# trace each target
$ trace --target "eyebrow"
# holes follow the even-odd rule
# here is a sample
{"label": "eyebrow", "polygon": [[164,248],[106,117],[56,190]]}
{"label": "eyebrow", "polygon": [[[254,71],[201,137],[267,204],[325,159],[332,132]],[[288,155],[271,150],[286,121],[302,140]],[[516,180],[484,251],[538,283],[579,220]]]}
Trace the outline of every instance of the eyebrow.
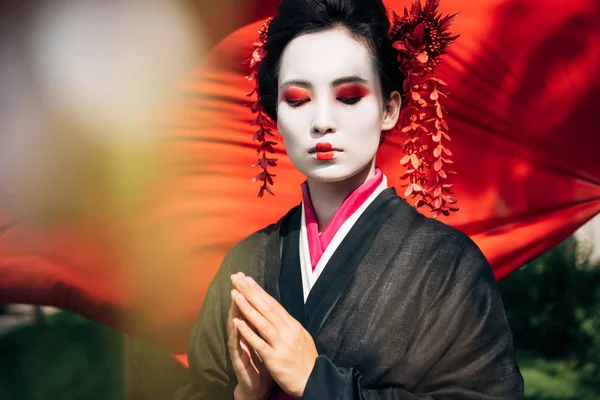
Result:
{"label": "eyebrow", "polygon": [[[369,81],[358,76],[348,76],[346,77],[338,78],[331,83],[333,87],[339,86],[343,84],[350,83],[361,83],[365,84]],[[298,80],[290,80],[283,83],[281,87],[293,86],[297,86],[306,88],[310,88],[312,85],[308,81]]]}

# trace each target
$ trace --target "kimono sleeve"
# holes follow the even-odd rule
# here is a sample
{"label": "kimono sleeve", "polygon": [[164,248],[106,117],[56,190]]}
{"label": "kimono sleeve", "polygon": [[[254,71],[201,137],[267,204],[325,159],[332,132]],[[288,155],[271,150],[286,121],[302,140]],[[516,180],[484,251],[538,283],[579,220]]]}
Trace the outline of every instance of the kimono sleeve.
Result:
{"label": "kimono sleeve", "polygon": [[[496,281],[487,260],[474,243],[466,237],[466,244],[461,250],[441,249],[447,253],[443,258],[457,261],[445,266],[446,270],[435,270],[431,272],[444,275],[428,288],[432,299],[425,311],[419,318],[405,354],[398,363],[400,367],[388,373],[386,385],[366,387],[362,384],[360,371],[353,368],[338,368],[327,357],[319,356],[303,394],[303,400],[330,399],[407,399],[516,400],[523,398],[523,381],[514,354],[512,338]],[[394,376],[418,376],[419,380],[409,387],[405,385],[394,385]],[[418,374],[414,371],[425,371]]]}
{"label": "kimono sleeve", "polygon": [[190,333],[187,352],[189,365],[189,373],[186,384],[175,393],[174,400],[233,399],[233,393],[237,383],[229,355],[228,346],[228,338],[226,326],[228,310],[230,306],[229,294],[231,287],[228,276],[234,259],[235,249],[232,249],[227,255],[209,288],[200,313]]}

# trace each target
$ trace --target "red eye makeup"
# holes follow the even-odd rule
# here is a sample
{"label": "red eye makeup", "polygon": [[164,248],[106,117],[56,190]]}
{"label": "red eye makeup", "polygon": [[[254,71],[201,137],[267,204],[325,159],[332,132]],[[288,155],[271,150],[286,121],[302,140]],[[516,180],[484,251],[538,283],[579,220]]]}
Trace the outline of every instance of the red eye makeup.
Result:
{"label": "red eye makeup", "polygon": [[348,84],[338,87],[336,94],[336,98],[344,102],[349,104],[353,104],[359,101],[364,97],[370,94],[370,90],[364,85],[360,84]]}
{"label": "red eye makeup", "polygon": [[296,107],[305,103],[310,100],[310,94],[307,90],[297,87],[291,87],[284,90],[283,97],[284,101],[288,103],[291,107]]}

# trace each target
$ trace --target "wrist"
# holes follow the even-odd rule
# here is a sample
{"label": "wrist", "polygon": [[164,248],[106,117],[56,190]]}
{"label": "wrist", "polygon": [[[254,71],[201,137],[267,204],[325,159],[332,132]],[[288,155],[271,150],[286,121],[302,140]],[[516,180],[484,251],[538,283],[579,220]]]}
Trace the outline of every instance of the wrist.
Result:
{"label": "wrist", "polygon": [[307,364],[307,367],[304,374],[303,373],[303,378],[301,384],[301,389],[300,391],[296,393],[297,398],[299,399],[303,397],[306,387],[315,367],[316,362],[319,355],[315,350],[315,354],[311,357],[311,361]]}

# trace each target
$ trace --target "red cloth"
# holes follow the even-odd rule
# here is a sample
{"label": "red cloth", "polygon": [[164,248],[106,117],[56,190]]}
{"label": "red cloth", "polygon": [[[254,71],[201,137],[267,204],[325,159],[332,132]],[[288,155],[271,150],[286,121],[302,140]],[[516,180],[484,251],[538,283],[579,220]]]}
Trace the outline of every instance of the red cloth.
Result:
{"label": "red cloth", "polygon": [[[600,3],[594,0],[549,0],[542,3],[535,0],[442,0],[441,10],[450,13],[461,11],[451,30],[460,36],[438,70],[438,76],[447,82],[451,98],[444,100],[453,141],[450,147],[458,174],[454,187],[461,211],[441,220],[469,234],[484,251],[498,280],[560,242],[600,211],[600,177],[598,121],[600,82]],[[200,309],[208,284],[229,248],[250,233],[274,221],[300,200],[297,188],[303,179],[290,163],[279,144],[274,197],[256,198],[257,185],[250,180],[259,170],[248,167],[256,161],[246,94],[253,90],[241,61],[249,57],[261,20],[237,30],[214,47],[211,56],[214,63],[194,71],[183,89],[188,94],[187,103],[173,113],[164,146],[180,159],[188,159],[187,173],[171,184],[179,190],[162,191],[159,204],[145,221],[136,221],[129,237],[156,234],[159,239],[166,239],[178,257],[152,257],[153,268],[132,264],[120,251],[109,228],[101,235],[69,227],[48,227],[33,233],[8,215],[0,216],[0,302],[48,304],[75,311],[92,319],[160,343],[171,352],[184,352],[189,329]],[[399,149],[403,139],[399,136],[388,139],[378,154],[378,164],[393,186],[400,187]],[[273,14],[277,1],[247,1],[260,17]],[[388,1],[399,12],[409,1]],[[252,23],[252,16],[240,16],[240,24]],[[169,222],[168,235],[162,236],[164,220]],[[153,256],[153,245],[142,248]]]}
{"label": "red cloth", "polygon": [[383,174],[378,167],[374,177],[368,180],[362,185],[351,192],[346,198],[329,223],[321,233],[319,233],[318,221],[312,205],[308,184],[306,182],[302,184],[302,192],[307,232],[307,237],[311,261],[312,270],[314,271],[324,252],[339,229],[346,221],[375,191],[383,181]]}

